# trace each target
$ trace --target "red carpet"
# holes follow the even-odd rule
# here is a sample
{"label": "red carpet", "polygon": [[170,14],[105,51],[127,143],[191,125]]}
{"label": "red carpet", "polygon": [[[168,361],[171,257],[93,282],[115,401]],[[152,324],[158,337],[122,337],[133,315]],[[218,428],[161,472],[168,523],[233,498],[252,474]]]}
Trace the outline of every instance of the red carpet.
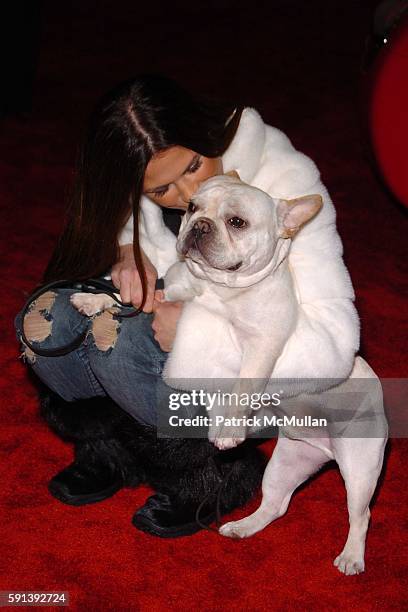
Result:
{"label": "red carpet", "polygon": [[[207,532],[168,542],[139,533],[129,524],[132,515],[149,493],[146,488],[123,490],[110,500],[80,509],[64,506],[48,495],[46,484],[50,477],[70,461],[73,450],[49,432],[37,416],[36,393],[19,358],[11,320],[32,287],[38,282],[62,222],[64,196],[71,181],[75,150],[85,117],[97,96],[114,82],[142,71],[161,71],[183,80],[190,87],[240,99],[260,110],[266,120],[287,132],[297,146],[317,161],[338,210],[338,225],[357,295],[362,324],[363,354],[380,376],[406,377],[406,348],[403,343],[404,304],[402,294],[407,226],[403,210],[385,191],[365,157],[364,137],[360,130],[358,109],[359,63],[373,3],[271,1],[259,12],[238,2],[172,3],[96,2],[44,3],[42,35],[33,113],[24,121],[10,118],[3,122],[1,135],[0,196],[3,209],[1,318],[4,342],[1,358],[0,418],[2,513],[1,519],[0,590],[70,591],[71,610],[338,610],[403,610],[407,571],[404,555],[407,499],[406,474],[407,440],[392,440],[382,483],[373,508],[364,575],[344,577],[331,564],[345,542],[348,526],[344,485],[336,468],[326,470],[296,494],[286,516],[250,540],[235,542]],[[247,514],[256,503],[235,515]],[[273,443],[264,446],[269,454]]]}

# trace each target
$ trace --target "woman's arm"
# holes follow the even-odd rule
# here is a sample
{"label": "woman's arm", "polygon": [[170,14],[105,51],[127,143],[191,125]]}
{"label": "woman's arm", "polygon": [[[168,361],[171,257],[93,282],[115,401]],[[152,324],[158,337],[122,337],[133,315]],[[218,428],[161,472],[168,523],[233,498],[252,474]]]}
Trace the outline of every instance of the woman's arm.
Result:
{"label": "woman's arm", "polygon": [[[154,333],[154,337],[159,344],[162,350],[167,352],[171,351],[176,332],[177,323],[182,311],[183,302],[163,302],[163,293],[155,290],[157,275],[156,270],[146,255],[142,252],[146,272],[148,288],[147,297],[143,312],[155,312],[152,326]],[[131,302],[136,308],[140,305],[142,297],[142,291],[140,277],[136,267],[133,252],[133,243],[120,246],[121,258],[113,267],[111,274],[112,282],[120,291],[121,299],[125,302]]]}
{"label": "woman's arm", "polygon": [[175,302],[168,302],[164,301],[164,293],[159,289],[156,293],[153,307],[154,317],[152,325],[155,340],[159,343],[161,349],[166,352],[171,352],[176,333],[177,324],[182,312],[183,302],[179,301]]}
{"label": "woman's arm", "polygon": [[281,362],[274,375],[307,377],[344,378],[348,376],[353,366],[355,354],[359,346],[359,319],[353,304],[354,293],[350,277],[343,260],[343,247],[337,231],[335,210],[327,190],[320,180],[319,172],[312,160],[297,151],[287,142],[285,147],[281,172],[276,173],[277,165],[274,158],[275,150],[271,147],[263,171],[273,166],[276,171],[272,181],[262,186],[274,198],[292,198],[307,194],[317,193],[322,196],[324,204],[318,215],[302,228],[298,235],[294,238],[289,256],[289,262],[302,314],[302,322],[287,347],[286,359]]}
{"label": "woman's arm", "polygon": [[[164,351],[170,351],[175,336],[177,321],[181,314],[182,306],[181,302],[167,303],[162,303],[158,300],[154,301],[154,289],[157,276],[163,277],[170,265],[177,260],[175,245],[176,238],[163,222],[161,208],[142,195],[141,202],[141,210],[139,230],[140,243],[146,252],[142,252],[146,261],[146,268],[148,284],[148,297],[144,310],[146,312],[154,312],[153,328],[155,333],[155,338]],[[118,238],[121,251],[121,259],[114,267],[112,274],[113,283],[121,281],[118,277],[122,273],[124,283],[134,297],[136,304],[140,304],[141,298],[141,284],[134,260],[132,247],[133,239],[133,215],[130,216]],[[153,267],[154,274],[150,274]]]}
{"label": "woman's arm", "polygon": [[[133,250],[133,244],[124,244],[120,246],[120,260],[112,267],[111,276],[113,284],[119,289],[122,301],[128,303],[132,303],[136,308],[140,306],[142,299],[142,285],[139,273],[136,266]],[[145,312],[152,312],[153,306],[155,287],[157,276],[157,272],[155,268],[142,250],[142,257],[146,273],[147,287],[147,295],[143,310]]]}

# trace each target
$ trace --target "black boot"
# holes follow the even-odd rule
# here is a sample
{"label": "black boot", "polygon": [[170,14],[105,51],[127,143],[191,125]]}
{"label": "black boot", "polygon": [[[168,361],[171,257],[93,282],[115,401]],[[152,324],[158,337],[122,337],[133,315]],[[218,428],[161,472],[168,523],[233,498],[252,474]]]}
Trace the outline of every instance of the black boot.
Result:
{"label": "black boot", "polygon": [[126,485],[120,471],[115,464],[109,461],[104,453],[110,450],[109,444],[102,440],[93,440],[88,442],[84,442],[76,444],[75,461],[54,476],[48,484],[49,491],[55,498],[64,503],[77,506],[101,501],[113,495]]}
{"label": "black boot", "polygon": [[111,496],[124,486],[136,486],[145,480],[144,472],[138,460],[138,440],[140,433],[138,424],[109,398],[95,398],[73,402],[66,402],[50,391],[41,398],[41,414],[51,428],[63,439],[75,443],[75,461],[51,479],[48,487],[51,494],[59,500],[70,505],[81,505],[100,501]]}
{"label": "black boot", "polygon": [[211,524],[217,518],[217,509],[220,516],[248,502],[259,487],[265,466],[264,455],[249,441],[234,449],[227,451],[219,451],[206,440],[168,440],[157,440],[153,453],[149,450],[151,462],[147,475],[148,481],[157,491],[134,516],[132,522],[135,527],[156,536],[168,538],[190,535]]}

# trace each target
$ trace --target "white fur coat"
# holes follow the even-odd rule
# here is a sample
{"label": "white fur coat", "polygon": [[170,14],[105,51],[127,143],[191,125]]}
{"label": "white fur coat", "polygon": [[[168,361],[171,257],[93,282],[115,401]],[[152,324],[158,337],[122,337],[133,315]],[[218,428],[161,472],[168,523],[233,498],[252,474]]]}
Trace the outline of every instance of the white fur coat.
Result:
{"label": "white fur coat", "polygon": [[[299,302],[300,314],[296,330],[289,340],[273,371],[273,378],[346,378],[352,370],[355,355],[359,346],[359,320],[353,303],[354,293],[350,278],[342,258],[342,244],[336,229],[334,207],[326,189],[320,180],[319,171],[311,159],[295,150],[288,138],[279,130],[265,124],[255,109],[245,108],[236,135],[222,158],[224,171],[236,170],[242,180],[265,191],[273,197],[289,199],[308,194],[321,193],[324,204],[322,210],[293,240],[289,260]],[[176,238],[164,224],[161,209],[144,195],[141,202],[140,233],[141,247],[158,270],[159,277],[164,276],[169,266],[177,260],[175,245]],[[133,219],[131,218],[118,238],[121,245],[133,242]],[[182,327],[177,330],[182,335]]]}

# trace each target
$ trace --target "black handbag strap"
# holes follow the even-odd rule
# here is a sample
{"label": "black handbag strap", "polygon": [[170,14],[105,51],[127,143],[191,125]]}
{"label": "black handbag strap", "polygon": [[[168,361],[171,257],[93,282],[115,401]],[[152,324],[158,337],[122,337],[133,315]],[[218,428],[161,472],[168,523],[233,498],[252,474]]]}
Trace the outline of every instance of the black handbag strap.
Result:
{"label": "black handbag strap", "polygon": [[[54,281],[40,286],[32,293],[24,305],[22,311],[21,339],[28,348],[36,354],[45,357],[53,357],[65,355],[78,348],[84,341],[88,332],[87,330],[78,335],[73,341],[63,346],[51,349],[46,349],[34,346],[27,338],[24,329],[24,319],[34,302],[40,297],[48,291],[60,288],[67,288],[86,293],[99,294],[103,293],[109,295],[119,306],[129,308],[129,304],[124,303],[114,294],[118,291],[110,280],[106,279],[97,279],[91,278],[85,281],[80,281],[64,280]],[[142,312],[140,308],[137,309],[132,307],[131,311],[127,313],[119,313],[115,316],[119,318],[130,318],[136,316]],[[164,283],[163,279],[157,279],[156,284],[156,289],[164,289]]]}

